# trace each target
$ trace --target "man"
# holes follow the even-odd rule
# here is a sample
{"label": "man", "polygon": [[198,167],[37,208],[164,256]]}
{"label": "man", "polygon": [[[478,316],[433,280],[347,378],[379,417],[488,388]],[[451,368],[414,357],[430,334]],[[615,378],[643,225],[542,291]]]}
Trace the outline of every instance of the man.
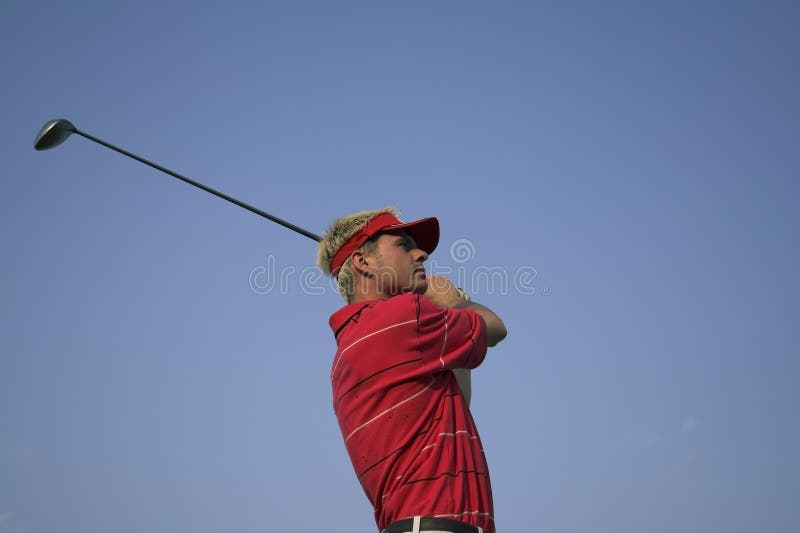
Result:
{"label": "man", "polygon": [[474,302],[447,279],[427,276],[423,264],[439,243],[438,219],[429,218],[407,223],[400,222],[396,209],[362,212],[339,219],[328,228],[318,248],[318,265],[337,280],[339,291],[348,303],[329,319],[338,347],[332,366],[333,405],[352,464],[366,494],[374,507],[377,528],[385,533],[449,532],[454,533],[493,533],[495,529],[489,473],[477,430],[468,408],[469,372],[483,361],[487,348],[500,342],[507,334],[502,320],[489,309]]}

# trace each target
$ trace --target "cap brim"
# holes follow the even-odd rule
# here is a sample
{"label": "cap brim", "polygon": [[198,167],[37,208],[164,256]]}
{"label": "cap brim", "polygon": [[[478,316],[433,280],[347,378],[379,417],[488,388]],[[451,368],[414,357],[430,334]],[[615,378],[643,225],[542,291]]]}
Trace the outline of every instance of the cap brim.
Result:
{"label": "cap brim", "polygon": [[418,248],[430,254],[436,249],[439,241],[440,231],[438,219],[434,217],[430,217],[415,221],[389,226],[382,229],[381,232],[400,230],[406,231],[412,237],[416,243]]}

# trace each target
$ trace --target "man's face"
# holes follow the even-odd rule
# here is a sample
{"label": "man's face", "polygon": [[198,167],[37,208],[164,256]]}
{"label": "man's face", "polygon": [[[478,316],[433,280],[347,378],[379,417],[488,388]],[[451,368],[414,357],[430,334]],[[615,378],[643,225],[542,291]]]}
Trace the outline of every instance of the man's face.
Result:
{"label": "man's face", "polygon": [[374,256],[379,292],[387,296],[413,292],[423,295],[427,289],[426,275],[423,263],[427,258],[427,253],[418,248],[414,240],[405,231],[393,231],[381,234],[376,241],[377,251]]}

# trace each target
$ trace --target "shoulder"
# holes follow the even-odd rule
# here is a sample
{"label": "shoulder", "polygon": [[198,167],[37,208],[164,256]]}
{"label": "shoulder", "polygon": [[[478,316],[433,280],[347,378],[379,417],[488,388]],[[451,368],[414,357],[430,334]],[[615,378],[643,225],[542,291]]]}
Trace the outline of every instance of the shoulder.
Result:
{"label": "shoulder", "polygon": [[399,318],[404,317],[408,319],[412,318],[421,323],[441,320],[449,314],[460,313],[462,310],[451,309],[440,306],[424,296],[413,293],[393,297],[382,301],[375,306],[375,311]]}
{"label": "shoulder", "polygon": [[357,320],[372,329],[379,329],[392,326],[402,325],[412,325],[415,329],[426,325],[439,324],[447,320],[448,309],[437,305],[426,297],[413,293],[409,293],[373,302],[363,308]]}
{"label": "shoulder", "polygon": [[426,300],[414,294],[405,294],[382,300],[376,300],[347,305],[332,315],[330,319],[330,326],[338,339],[340,333],[346,330],[350,332],[361,332],[378,329],[400,323],[408,323],[417,322],[419,318],[419,312],[420,300]]}
{"label": "shoulder", "polygon": [[396,296],[375,302],[368,311],[381,321],[418,320],[421,301],[426,299],[416,294],[411,293]]}

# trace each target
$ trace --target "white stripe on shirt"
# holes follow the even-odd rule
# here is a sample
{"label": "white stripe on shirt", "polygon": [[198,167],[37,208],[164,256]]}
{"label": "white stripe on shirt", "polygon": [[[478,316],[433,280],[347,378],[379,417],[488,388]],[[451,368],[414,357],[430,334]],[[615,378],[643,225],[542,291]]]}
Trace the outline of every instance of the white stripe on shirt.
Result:
{"label": "white stripe on shirt", "polygon": [[441,364],[442,368],[446,367],[442,356],[444,354],[447,342],[448,326],[448,322],[449,314],[447,310],[445,312],[445,322],[444,324],[445,328],[443,345],[439,357]]}
{"label": "white stripe on shirt", "polygon": [[384,415],[402,405],[410,401],[423,393],[432,387],[436,380],[435,378],[432,378],[430,383],[423,389],[417,392],[411,396],[401,401],[385,410],[366,422],[362,424],[355,429],[345,438],[345,443],[357,432]]}
{"label": "white stripe on shirt", "polygon": [[370,337],[386,331],[393,328],[405,325],[416,322],[416,318],[411,320],[391,325],[384,328],[368,334],[358,339],[349,345],[345,348],[341,350],[331,373],[331,379],[335,373],[344,353],[352,347],[358,343]]}

